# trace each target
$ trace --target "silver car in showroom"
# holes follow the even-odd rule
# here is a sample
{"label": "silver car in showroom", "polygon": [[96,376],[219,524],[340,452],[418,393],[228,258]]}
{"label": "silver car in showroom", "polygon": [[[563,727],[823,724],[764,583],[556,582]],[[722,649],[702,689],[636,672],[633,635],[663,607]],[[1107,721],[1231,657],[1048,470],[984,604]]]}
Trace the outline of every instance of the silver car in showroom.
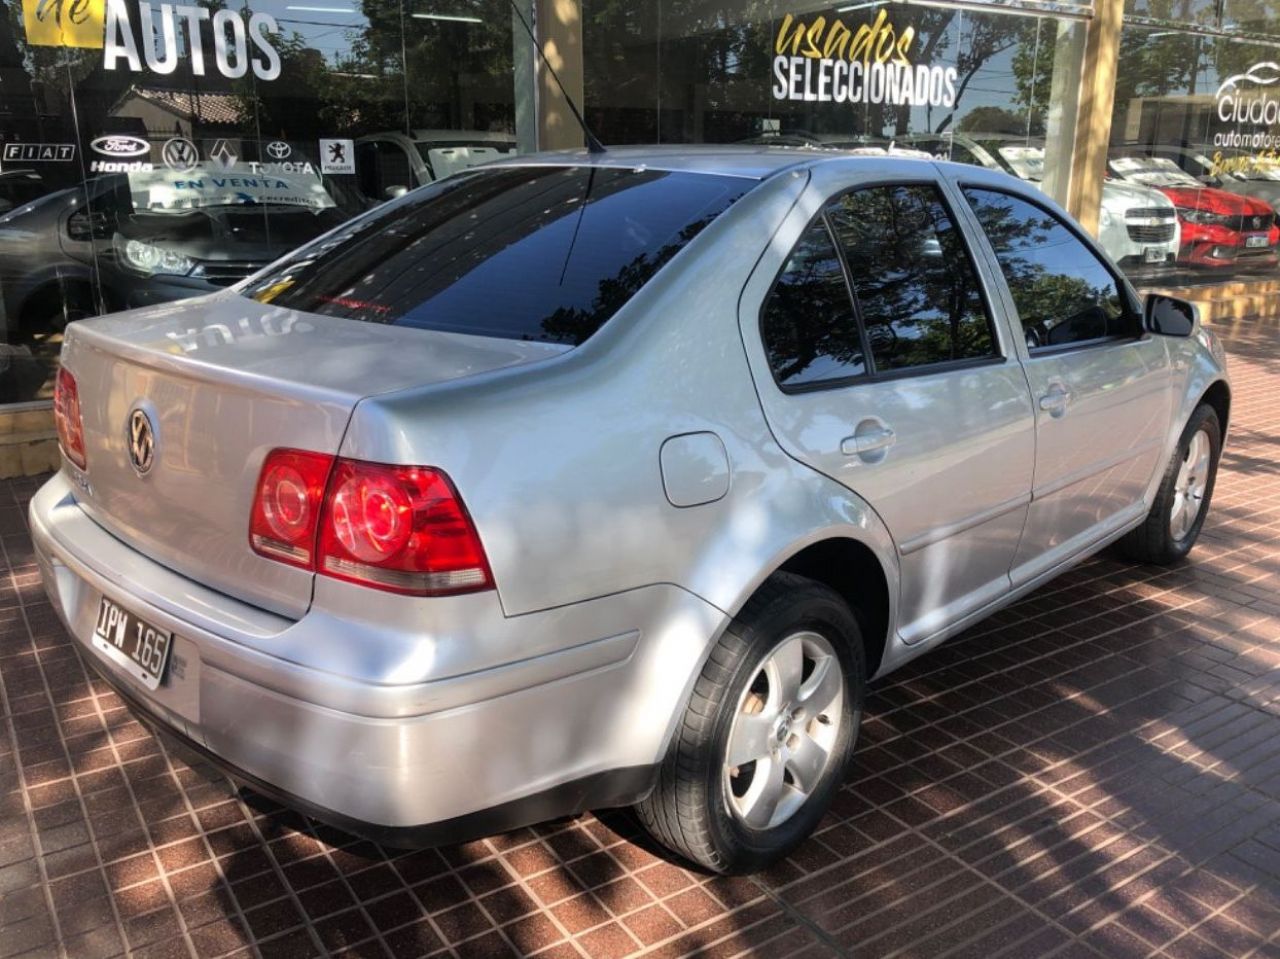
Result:
{"label": "silver car in showroom", "polygon": [[658,841],[714,872],[754,870],[787,853],[815,827],[840,784],[856,738],[867,685],[1116,540],[1135,559],[1171,564],[1190,551],[1204,521],[1231,406],[1222,350],[1188,304],[1158,296],[1142,302],[1098,246],[1034,186],[993,171],[924,159],[809,154],[768,148],[624,148],[517,158],[461,173],[370,210],[225,292],[70,325],[55,400],[64,465],[32,500],[29,518],[45,587],[85,659],[147,723],[213,759],[235,780],[322,820],[393,846],[449,842],[594,808],[631,805]]}

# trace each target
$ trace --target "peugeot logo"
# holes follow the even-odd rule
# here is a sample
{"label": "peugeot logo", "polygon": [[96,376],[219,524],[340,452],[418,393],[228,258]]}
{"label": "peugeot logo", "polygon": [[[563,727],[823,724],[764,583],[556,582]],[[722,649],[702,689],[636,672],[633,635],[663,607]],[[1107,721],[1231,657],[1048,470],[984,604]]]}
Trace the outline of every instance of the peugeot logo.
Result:
{"label": "peugeot logo", "polygon": [[1254,229],[1261,229],[1263,222],[1261,217],[1255,216],[1252,220],[1252,225]]}
{"label": "peugeot logo", "polygon": [[116,157],[138,156],[148,153],[150,149],[150,145],[147,141],[135,136],[115,135],[117,136],[101,136],[91,141],[91,146],[94,151],[104,155]]}
{"label": "peugeot logo", "polygon": [[128,427],[128,442],[130,459],[134,469],[140,476],[146,474],[151,469],[154,459],[155,441],[153,429],[150,419],[143,409],[135,409],[130,415]]}

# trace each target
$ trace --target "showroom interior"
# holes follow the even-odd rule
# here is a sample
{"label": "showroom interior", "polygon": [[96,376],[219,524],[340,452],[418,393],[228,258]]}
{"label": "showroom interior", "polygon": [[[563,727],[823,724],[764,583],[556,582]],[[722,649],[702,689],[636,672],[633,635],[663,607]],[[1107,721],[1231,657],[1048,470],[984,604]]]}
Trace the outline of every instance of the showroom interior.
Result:
{"label": "showroom interior", "polygon": [[[35,473],[57,464],[49,402],[63,328],[72,320],[209,293],[238,282],[281,254],[406,191],[503,155],[581,147],[583,136],[562,91],[580,104],[587,123],[602,143],[739,143],[936,157],[993,168],[1033,182],[1080,219],[1138,287],[1180,291],[1212,318],[1271,313],[1280,297],[1280,19],[1269,0],[962,0],[862,0],[836,4],[755,0],[301,0],[164,4],[138,0],[10,0],[0,28],[0,395],[0,475]],[[275,335],[269,327],[208,333],[229,338]]]}

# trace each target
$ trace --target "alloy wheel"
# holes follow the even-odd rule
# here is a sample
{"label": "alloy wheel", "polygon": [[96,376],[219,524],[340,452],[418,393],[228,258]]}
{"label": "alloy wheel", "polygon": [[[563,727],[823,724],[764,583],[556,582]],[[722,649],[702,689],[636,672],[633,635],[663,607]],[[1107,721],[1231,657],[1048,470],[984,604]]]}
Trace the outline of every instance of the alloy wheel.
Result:
{"label": "alloy wheel", "polygon": [[788,635],[759,662],[738,702],[729,733],[723,772],[724,793],[730,812],[747,827],[758,830],[773,829],[796,814],[822,781],[832,763],[841,728],[845,682],[840,660],[830,642],[818,633],[807,631]]}
{"label": "alloy wheel", "polygon": [[1190,533],[1202,511],[1210,473],[1212,448],[1209,434],[1202,429],[1194,433],[1189,442],[1175,482],[1173,501],[1170,512],[1170,535],[1174,541],[1181,541]]}

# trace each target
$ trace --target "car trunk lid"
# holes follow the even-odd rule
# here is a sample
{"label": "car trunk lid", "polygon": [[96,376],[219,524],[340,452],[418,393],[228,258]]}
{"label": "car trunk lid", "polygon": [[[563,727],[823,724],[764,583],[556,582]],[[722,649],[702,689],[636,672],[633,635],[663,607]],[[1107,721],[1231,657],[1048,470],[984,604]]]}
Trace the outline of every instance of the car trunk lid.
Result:
{"label": "car trunk lid", "polygon": [[[76,494],[86,512],[105,528],[153,560],[213,588],[284,615],[300,616],[310,605],[313,574],[257,555],[250,548],[248,526],[257,478],[267,452],[280,446],[336,454],[354,406],[366,395],[454,380],[550,358],[567,347],[364,323],[278,308],[225,294],[72,324],[68,331],[62,360],[79,385],[87,460]],[[135,410],[145,411],[153,430],[154,452],[150,468],[140,472],[130,457],[130,421]]]}

